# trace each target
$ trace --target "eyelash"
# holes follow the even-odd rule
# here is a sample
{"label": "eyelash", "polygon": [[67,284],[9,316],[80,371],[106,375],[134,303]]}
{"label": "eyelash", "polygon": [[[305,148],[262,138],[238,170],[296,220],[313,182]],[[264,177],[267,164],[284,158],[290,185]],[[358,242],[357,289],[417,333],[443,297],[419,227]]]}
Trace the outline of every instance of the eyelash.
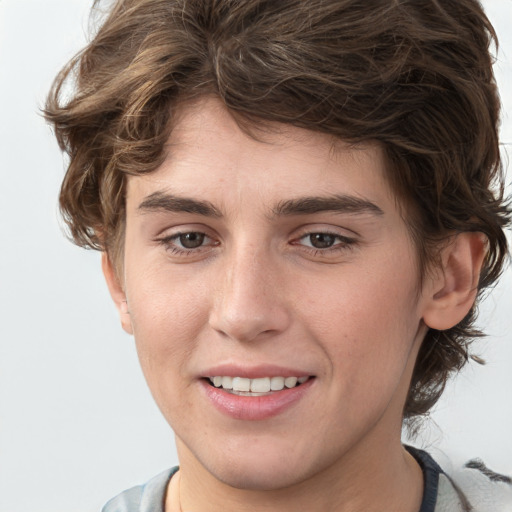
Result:
{"label": "eyelash", "polygon": [[[198,231],[183,231],[156,240],[161,243],[165,248],[168,251],[173,255],[181,256],[185,256],[201,252],[201,249],[206,249],[210,246],[205,246],[201,244],[198,248],[181,248],[176,245],[176,241],[180,239],[181,236],[193,234],[202,236],[205,238],[203,239],[214,240],[204,232]],[[218,242],[213,244],[213,246],[218,245]]]}
{"label": "eyelash", "polygon": [[[343,236],[337,233],[326,231],[309,231],[291,241],[291,245],[299,246],[313,256],[327,256],[334,255],[338,253],[353,249],[357,243],[355,239]],[[172,255],[180,257],[186,257],[194,254],[198,254],[215,246],[219,245],[219,241],[209,245],[201,245],[196,248],[180,248],[175,244],[182,236],[191,234],[203,236],[205,240],[214,240],[205,233],[200,231],[183,231],[155,240],[164,246]],[[324,235],[335,239],[334,245],[324,248],[317,248],[299,243],[300,241],[315,235]]]}
{"label": "eyelash", "polygon": [[312,236],[317,235],[329,236],[334,238],[334,244],[325,248],[318,248],[301,244],[301,247],[309,252],[314,256],[328,256],[351,250],[355,247],[356,241],[355,239],[344,236],[334,232],[324,231],[310,231],[302,235],[293,242],[293,245],[299,245],[299,242],[307,238],[311,239]]}

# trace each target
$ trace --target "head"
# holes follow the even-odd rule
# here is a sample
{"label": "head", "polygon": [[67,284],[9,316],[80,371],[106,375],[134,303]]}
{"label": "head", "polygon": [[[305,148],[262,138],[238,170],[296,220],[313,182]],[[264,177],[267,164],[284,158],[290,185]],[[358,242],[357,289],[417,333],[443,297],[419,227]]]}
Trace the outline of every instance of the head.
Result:
{"label": "head", "polygon": [[[353,148],[377,148],[384,164],[384,175],[414,247],[417,264],[417,291],[431,277],[442,271],[443,249],[459,234],[479,233],[486,239],[486,253],[475,289],[475,303],[457,323],[428,328],[419,349],[403,413],[405,420],[427,413],[443,392],[448,377],[468,362],[470,342],[480,334],[474,327],[478,298],[500,275],[507,251],[504,231],[510,212],[504,202],[497,130],[499,105],[489,49],[496,37],[477,0],[356,1],[352,0],[264,0],[199,2],[188,0],[125,0],[117,1],[89,45],[61,72],[47,101],[46,116],[54,125],[61,146],[70,154],[70,164],[61,190],[61,209],[76,244],[105,251],[122,281],[126,230],[126,200],[129,181],[135,177],[150,177],[173,154],[172,135],[187,105],[193,110],[207,98],[215,98],[244,133],[260,143],[284,126],[306,131]],[[63,83],[74,77],[74,93],[68,98],[62,98]]]}

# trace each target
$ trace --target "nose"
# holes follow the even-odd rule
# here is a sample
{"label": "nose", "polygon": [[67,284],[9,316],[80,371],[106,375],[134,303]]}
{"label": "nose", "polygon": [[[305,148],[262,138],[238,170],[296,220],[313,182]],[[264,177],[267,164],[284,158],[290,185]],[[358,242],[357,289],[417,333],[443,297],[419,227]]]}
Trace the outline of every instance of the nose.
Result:
{"label": "nose", "polygon": [[210,326],[224,337],[243,342],[253,341],[260,338],[273,336],[283,332],[287,329],[290,323],[290,313],[286,304],[286,290],[285,281],[272,259],[266,255],[264,251],[257,251],[253,248],[248,247],[238,251],[231,258],[227,258],[223,263],[223,267],[217,281],[218,287],[216,291],[210,316]]}

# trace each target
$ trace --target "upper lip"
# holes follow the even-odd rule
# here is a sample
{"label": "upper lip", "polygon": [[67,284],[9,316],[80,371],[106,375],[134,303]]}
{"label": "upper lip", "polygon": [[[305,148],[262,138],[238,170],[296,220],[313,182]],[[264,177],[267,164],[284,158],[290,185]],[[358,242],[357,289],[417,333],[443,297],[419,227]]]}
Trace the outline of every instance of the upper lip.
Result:
{"label": "upper lip", "polygon": [[267,364],[253,365],[253,366],[233,364],[221,364],[209,368],[202,372],[202,377],[225,376],[236,377],[240,377],[252,379],[277,376],[286,377],[300,377],[313,376],[310,372],[295,368],[284,367],[279,365]]}

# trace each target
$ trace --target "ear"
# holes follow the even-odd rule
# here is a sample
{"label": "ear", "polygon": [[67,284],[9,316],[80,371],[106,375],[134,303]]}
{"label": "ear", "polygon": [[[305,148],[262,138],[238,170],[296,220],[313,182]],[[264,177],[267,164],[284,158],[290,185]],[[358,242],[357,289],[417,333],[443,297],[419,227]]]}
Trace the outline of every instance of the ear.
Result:
{"label": "ear", "polygon": [[123,329],[129,334],[133,334],[132,323],[126,297],[124,290],[118,278],[112,263],[107,253],[103,251],[102,256],[102,268],[105,279],[112,298],[118,311]]}
{"label": "ear", "polygon": [[446,247],[442,248],[441,259],[442,266],[427,288],[427,304],[424,310],[423,319],[428,327],[438,330],[446,330],[458,324],[467,314],[474,303],[477,294],[480,275],[486,252],[487,242],[486,237],[481,233],[470,232],[472,233],[459,233],[452,238]]}

